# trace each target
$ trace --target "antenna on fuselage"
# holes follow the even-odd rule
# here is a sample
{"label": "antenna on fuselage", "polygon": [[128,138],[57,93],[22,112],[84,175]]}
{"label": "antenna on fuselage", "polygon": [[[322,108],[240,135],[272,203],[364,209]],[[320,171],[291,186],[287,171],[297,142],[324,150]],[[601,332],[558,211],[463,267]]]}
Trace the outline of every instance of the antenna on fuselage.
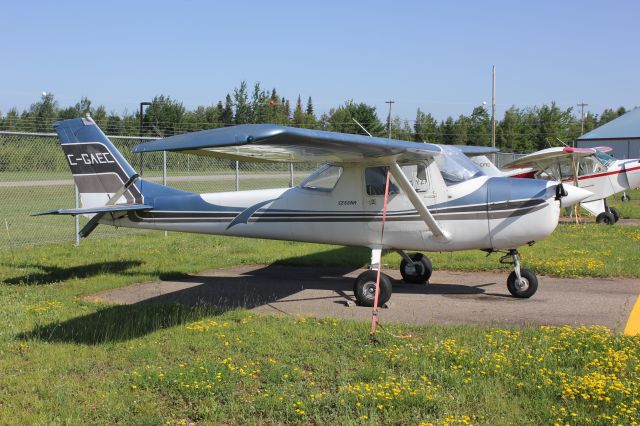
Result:
{"label": "antenna on fuselage", "polygon": [[371,137],[373,137],[365,127],[354,118],[352,116],[352,120],[365,132]]}

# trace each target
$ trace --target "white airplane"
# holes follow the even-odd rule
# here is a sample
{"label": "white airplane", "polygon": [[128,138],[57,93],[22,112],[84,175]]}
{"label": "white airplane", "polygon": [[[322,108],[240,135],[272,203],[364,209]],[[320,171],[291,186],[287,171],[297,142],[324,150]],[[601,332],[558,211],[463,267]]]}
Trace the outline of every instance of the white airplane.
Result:
{"label": "white airplane", "polygon": [[[373,306],[382,250],[396,250],[402,257],[401,272],[405,282],[426,283],[433,272],[431,262],[421,253],[407,254],[404,250],[429,251],[449,251],[479,249],[489,252],[504,251],[501,263],[513,263],[514,271],[509,275],[507,286],[513,297],[530,298],[537,290],[537,278],[532,272],[520,267],[517,247],[546,238],[557,226],[561,206],[571,205],[589,196],[591,192],[568,185],[544,181],[485,176],[464,154],[493,152],[485,147],[464,147],[460,149],[443,146],[263,124],[245,125],[209,130],[169,137],[137,146],[133,152],[174,151],[247,161],[327,162],[297,187],[217,193],[196,194],[142,180],[91,119],[62,120],[54,125],[81,196],[83,208],[52,210],[40,214],[90,215],[91,219],[79,234],[86,238],[99,223],[113,226],[360,246],[371,248],[371,269],[358,276],[354,284],[355,297],[361,305]],[[381,273],[379,305],[388,301],[392,293],[392,280]],[[393,178],[389,184],[388,206],[385,210],[387,170]],[[382,222],[386,212],[386,227]]]}
{"label": "white airplane", "polygon": [[613,224],[619,220],[619,212],[614,208],[607,205],[606,198],[615,194],[640,187],[640,163],[639,159],[618,160],[606,153],[612,150],[608,147],[584,148],[560,147],[554,147],[530,154],[506,164],[504,168],[517,177],[542,179],[572,183],[577,186],[588,190],[593,194],[581,201],[579,205],[595,216],[597,223]]}

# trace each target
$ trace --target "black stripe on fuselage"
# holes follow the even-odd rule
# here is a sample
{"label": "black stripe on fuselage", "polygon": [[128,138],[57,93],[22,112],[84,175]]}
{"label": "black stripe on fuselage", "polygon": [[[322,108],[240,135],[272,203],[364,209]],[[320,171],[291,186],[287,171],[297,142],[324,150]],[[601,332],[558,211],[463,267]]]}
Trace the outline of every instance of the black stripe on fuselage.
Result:
{"label": "black stripe on fuselage", "polygon": [[[545,200],[531,200],[487,204],[435,209],[430,210],[436,219],[445,220],[494,219],[519,216],[542,209],[546,204]],[[289,213],[280,211],[276,213],[267,211],[255,213],[248,222],[292,223],[307,222],[359,222],[368,223],[382,220],[382,212],[302,212],[298,211]],[[232,221],[239,213],[235,212],[201,212],[153,211],[145,212],[133,211],[128,214],[130,220],[137,222],[154,222],[169,224],[194,223],[224,223]],[[391,222],[400,221],[421,221],[420,217],[416,211],[407,210],[400,212],[388,212],[386,220]]]}

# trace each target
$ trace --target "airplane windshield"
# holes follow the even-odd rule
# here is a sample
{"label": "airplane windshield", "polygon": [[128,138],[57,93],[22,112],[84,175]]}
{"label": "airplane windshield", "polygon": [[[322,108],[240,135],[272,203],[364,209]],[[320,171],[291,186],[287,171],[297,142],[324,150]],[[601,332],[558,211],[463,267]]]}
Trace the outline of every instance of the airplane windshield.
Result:
{"label": "airplane windshield", "polygon": [[604,167],[608,167],[611,163],[615,161],[615,158],[612,156],[600,151],[596,151],[595,155],[594,156]]}
{"label": "airplane windshield", "polygon": [[435,161],[439,168],[446,185],[451,186],[479,176],[484,176],[484,172],[464,154],[459,150],[453,147],[441,145],[443,152],[439,155],[435,156]]}

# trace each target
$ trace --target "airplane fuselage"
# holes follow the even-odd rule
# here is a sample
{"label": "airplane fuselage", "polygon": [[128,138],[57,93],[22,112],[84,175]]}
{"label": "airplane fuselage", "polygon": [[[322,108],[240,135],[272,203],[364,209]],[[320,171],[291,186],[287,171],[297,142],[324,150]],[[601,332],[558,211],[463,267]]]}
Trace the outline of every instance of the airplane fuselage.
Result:
{"label": "airplane fuselage", "polygon": [[[153,210],[131,212],[116,219],[104,217],[101,222],[109,225],[150,229],[359,246],[431,251],[450,251],[472,249],[504,249],[516,247],[548,236],[557,226],[560,206],[555,197],[555,184],[547,181],[478,177],[447,187],[439,173],[428,174],[419,195],[436,220],[451,235],[447,242],[435,237],[406,196],[400,191],[390,194],[383,242],[381,240],[383,193],[371,194],[366,181],[366,165],[344,165],[340,178],[330,191],[301,187],[217,193],[160,196],[144,201],[154,206]],[[141,185],[154,185],[145,181]]]}

